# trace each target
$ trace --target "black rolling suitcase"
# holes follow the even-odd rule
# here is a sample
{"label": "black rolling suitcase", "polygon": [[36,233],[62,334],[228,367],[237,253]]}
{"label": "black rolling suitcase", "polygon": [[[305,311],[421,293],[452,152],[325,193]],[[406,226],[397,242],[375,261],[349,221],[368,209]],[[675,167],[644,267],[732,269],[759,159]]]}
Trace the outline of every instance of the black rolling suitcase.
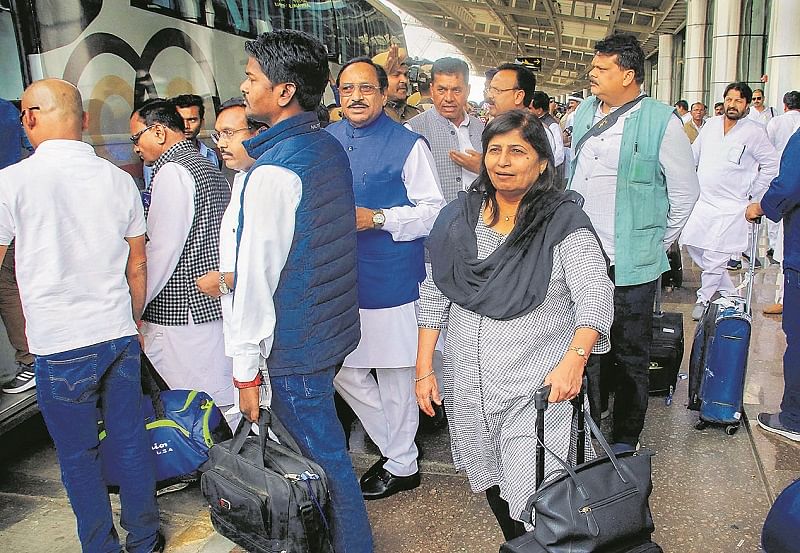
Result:
{"label": "black rolling suitcase", "polygon": [[651,394],[666,394],[665,403],[671,405],[684,352],[684,330],[682,313],[670,312],[663,312],[661,305],[661,286],[656,285],[656,297],[653,318],[649,371],[649,390]]}
{"label": "black rolling suitcase", "polygon": [[[543,545],[536,539],[534,531],[530,531],[503,544],[499,553],[576,553],[663,553],[662,549],[655,543],[651,541],[649,533],[639,534],[622,544],[618,543],[610,547],[588,550],[579,543],[562,543],[554,549]],[[536,476],[537,495],[545,478],[544,470],[545,441],[543,420],[548,401],[550,387],[546,386],[537,391],[535,399],[537,411]],[[578,472],[585,461],[584,390],[572,402],[574,410],[573,417],[577,425],[576,464],[573,468]],[[533,497],[529,501],[523,516],[529,516],[535,523],[535,512],[532,506]],[[649,452],[643,451],[621,454],[625,456],[643,454],[649,456]],[[578,509],[575,514],[587,512],[591,515],[592,509]],[[648,507],[646,515],[650,521],[650,532],[653,529]],[[547,482],[545,487],[552,484],[557,477]],[[598,458],[588,464],[597,463],[600,459]],[[627,472],[628,478],[632,477],[633,473]],[[603,516],[601,508],[597,516]],[[620,495],[630,495],[630,491]],[[597,534],[602,533],[598,527]]]}

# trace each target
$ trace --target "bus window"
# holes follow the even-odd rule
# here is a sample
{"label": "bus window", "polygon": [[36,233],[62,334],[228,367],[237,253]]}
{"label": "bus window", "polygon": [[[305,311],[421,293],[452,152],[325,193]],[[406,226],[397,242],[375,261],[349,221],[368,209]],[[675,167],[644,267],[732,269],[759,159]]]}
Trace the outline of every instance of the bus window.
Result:
{"label": "bus window", "polygon": [[66,45],[77,39],[83,31],[98,15],[102,7],[102,0],[65,1],[61,0],[35,0],[35,10],[40,30],[42,50],[46,52]]}
{"label": "bus window", "polygon": [[20,99],[24,87],[21,62],[17,42],[17,37],[11,12],[4,7],[5,1],[0,7],[0,97],[10,100]]}

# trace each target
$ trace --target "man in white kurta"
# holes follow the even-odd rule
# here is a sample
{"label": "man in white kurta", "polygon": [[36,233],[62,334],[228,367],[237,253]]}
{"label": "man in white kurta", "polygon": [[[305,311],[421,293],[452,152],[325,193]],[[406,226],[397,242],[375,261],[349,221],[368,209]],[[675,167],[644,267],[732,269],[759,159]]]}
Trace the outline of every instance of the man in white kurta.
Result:
{"label": "man in white kurta", "polygon": [[[414,381],[417,345],[416,301],[419,296],[417,287],[412,300],[379,309],[365,303],[369,278],[411,273],[410,268],[393,264],[397,251],[409,252],[404,244],[427,237],[444,202],[439,186],[433,157],[424,139],[388,119],[382,108],[386,98],[387,79],[381,67],[366,61],[344,65],[337,80],[345,119],[326,128],[340,142],[347,152],[353,174],[356,203],[356,221],[359,232],[359,291],[361,326],[361,339],[356,350],[347,356],[334,382],[337,390],[357,414],[369,436],[381,451],[381,459],[362,476],[361,487],[365,499],[379,499],[419,485],[418,451],[414,441],[419,421],[419,413],[414,392]],[[360,205],[359,201],[378,201],[382,198],[397,198],[401,186],[408,201],[392,201],[395,205]],[[383,264],[376,265],[376,259],[367,260],[367,240],[385,255]],[[422,249],[418,248],[414,260],[422,270],[416,283],[421,282],[425,275]],[[397,167],[401,167],[399,183],[395,178]],[[405,160],[392,157],[404,154]],[[382,232],[392,237],[388,242]],[[375,368],[376,378],[369,373]]]}
{"label": "man in white kurta", "polygon": [[759,200],[778,171],[779,157],[767,137],[764,126],[744,117],[748,105],[753,94],[746,83],[732,83],[725,89],[725,115],[708,120],[692,146],[700,187],[700,196],[681,235],[680,243],[685,246],[695,263],[702,269],[701,286],[697,293],[697,303],[691,314],[694,320],[699,320],[715,292],[734,294],[735,288],[726,270],[726,264],[732,255],[747,250],[749,223],[740,215],[750,202]]}
{"label": "man in white kurta", "polygon": [[759,123],[765,125],[777,114],[775,109],[765,104],[764,90],[760,89],[755,89],[752,93],[752,103],[749,111],[747,114],[747,118]]}
{"label": "man in white kurta", "polygon": [[231,360],[225,354],[221,313],[218,299],[204,298],[193,286],[195,278],[218,265],[218,242],[221,217],[230,196],[230,189],[219,171],[204,159],[183,136],[183,122],[173,105],[161,99],[146,103],[131,117],[131,131],[136,140],[133,146],[144,162],[153,165],[154,171],[147,213],[147,234],[148,274],[146,308],[141,331],[144,338],[144,351],[168,386],[173,389],[192,389],[206,391],[224,412],[233,405],[233,385],[231,373]]}

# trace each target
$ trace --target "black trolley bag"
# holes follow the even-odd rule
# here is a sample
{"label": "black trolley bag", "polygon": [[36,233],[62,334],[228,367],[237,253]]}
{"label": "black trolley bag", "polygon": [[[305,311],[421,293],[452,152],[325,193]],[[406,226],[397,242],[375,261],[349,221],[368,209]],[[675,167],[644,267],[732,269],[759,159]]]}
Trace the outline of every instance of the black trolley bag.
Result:
{"label": "black trolley bag", "polygon": [[[216,531],[251,553],[332,553],[329,526],[329,500],[327,478],[320,466],[302,455],[297,444],[282,424],[270,410],[262,408],[259,417],[259,436],[249,436],[251,424],[243,417],[232,440],[216,445],[210,449],[208,462],[204,465],[201,480],[201,491],[209,504],[211,521]],[[279,444],[268,437],[268,429],[279,439]]]}
{"label": "black trolley bag", "polygon": [[661,305],[662,295],[660,283],[656,287],[656,291],[652,327],[652,339],[649,364],[649,393],[654,394],[666,394],[665,403],[670,406],[676,388],[679,372],[684,353],[684,335],[683,314],[678,312],[664,312]]}
{"label": "black trolley bag", "polygon": [[[536,491],[529,499],[522,517],[524,522],[535,523],[534,529],[502,545],[499,553],[663,553],[662,549],[649,539],[654,527],[648,503],[652,487],[650,476],[650,460],[652,453],[644,449],[615,455],[591,418],[585,419],[583,383],[583,389],[572,403],[574,409],[573,418],[577,420],[577,432],[576,467],[569,467],[567,462],[554,455],[544,444],[544,413],[548,405],[550,386],[545,386],[536,391],[534,400],[537,411],[536,476]],[[584,419],[606,454],[585,463],[585,434]],[[563,469],[542,485],[544,478],[544,457],[546,451],[562,465]]]}

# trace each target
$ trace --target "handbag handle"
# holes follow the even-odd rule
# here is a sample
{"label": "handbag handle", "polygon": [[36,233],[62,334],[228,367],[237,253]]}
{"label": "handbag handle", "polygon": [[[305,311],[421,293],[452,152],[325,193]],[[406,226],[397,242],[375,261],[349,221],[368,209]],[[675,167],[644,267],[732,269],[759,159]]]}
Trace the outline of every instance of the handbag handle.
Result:
{"label": "handbag handle", "polygon": [[[299,446],[283,425],[278,418],[273,416],[271,409],[262,406],[259,411],[259,418],[258,422],[259,432],[259,442],[262,452],[266,451],[266,440],[268,440],[268,431],[271,429],[282,445],[287,447],[296,453],[302,455]],[[250,423],[243,415],[240,420],[231,443],[230,448],[231,453],[235,454],[239,454],[249,434]]]}
{"label": "handbag handle", "polygon": [[[604,436],[591,417],[587,417],[585,421],[589,428],[591,434],[597,439],[613,466],[617,474],[624,483],[629,483],[619,466],[617,458]],[[575,481],[578,489],[583,497],[588,499],[588,495],[580,479],[571,467],[562,459],[549,449],[537,435],[537,440],[547,453],[554,457]],[[536,391],[534,395],[534,401],[537,408],[541,413],[547,408],[551,385],[545,385]],[[537,425],[543,425],[544,421],[542,416],[542,420],[537,420]]]}

